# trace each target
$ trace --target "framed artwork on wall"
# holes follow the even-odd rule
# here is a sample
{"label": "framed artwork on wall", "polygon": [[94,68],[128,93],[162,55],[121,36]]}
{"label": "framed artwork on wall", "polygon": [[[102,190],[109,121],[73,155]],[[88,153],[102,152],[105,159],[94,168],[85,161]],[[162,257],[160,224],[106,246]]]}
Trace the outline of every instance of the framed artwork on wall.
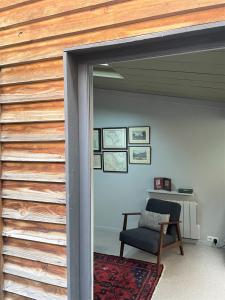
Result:
{"label": "framed artwork on wall", "polygon": [[93,148],[94,152],[100,152],[101,150],[101,129],[99,128],[94,128],[93,133]]}
{"label": "framed artwork on wall", "polygon": [[129,149],[129,163],[132,164],[151,164],[151,147],[149,146],[130,146]]}
{"label": "framed artwork on wall", "polygon": [[94,154],[94,158],[93,165],[94,169],[102,169],[102,154]]}
{"label": "framed artwork on wall", "polygon": [[132,144],[150,144],[150,127],[148,126],[138,126],[136,127],[129,127],[129,143]]}
{"label": "framed artwork on wall", "polygon": [[104,128],[102,129],[103,143],[103,149],[107,150],[108,148],[109,150],[116,149],[127,149],[127,128],[125,127],[119,127],[115,128]]}
{"label": "framed artwork on wall", "polygon": [[127,151],[107,151],[103,152],[103,171],[106,172],[126,173],[128,172],[128,156]]}

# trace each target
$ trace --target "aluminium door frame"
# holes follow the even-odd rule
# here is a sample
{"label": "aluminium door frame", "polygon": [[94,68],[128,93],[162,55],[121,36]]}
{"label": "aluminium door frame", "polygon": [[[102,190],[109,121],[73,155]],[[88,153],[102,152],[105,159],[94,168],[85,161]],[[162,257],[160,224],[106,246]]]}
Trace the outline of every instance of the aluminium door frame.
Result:
{"label": "aluminium door frame", "polygon": [[92,67],[94,64],[114,62],[148,58],[169,56],[178,54],[223,49],[225,48],[225,22],[219,22],[189,27],[152,34],[148,34],[105,42],[84,45],[64,50],[65,108],[66,162],[66,189],[67,211],[67,249],[68,283],[68,300],[89,300],[93,299],[92,291],[93,287],[93,269],[92,212],[92,117],[93,113],[92,104],[92,94],[93,90],[92,79]]}

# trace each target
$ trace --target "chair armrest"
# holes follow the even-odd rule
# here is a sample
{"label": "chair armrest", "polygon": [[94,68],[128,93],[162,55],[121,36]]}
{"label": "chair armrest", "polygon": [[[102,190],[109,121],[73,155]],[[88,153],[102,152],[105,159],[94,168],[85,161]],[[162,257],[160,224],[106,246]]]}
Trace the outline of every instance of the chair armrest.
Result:
{"label": "chair armrest", "polygon": [[123,231],[126,230],[127,224],[127,220],[128,216],[142,215],[141,214],[140,212],[132,212],[130,213],[122,213],[122,214],[124,217],[123,227]]}
{"label": "chair armrest", "polygon": [[133,215],[141,215],[141,213],[139,212],[132,212],[128,213],[123,213],[121,214],[125,216],[128,215],[126,216]]}
{"label": "chair armrest", "polygon": [[157,223],[160,225],[175,225],[181,223],[181,221],[170,221],[168,222],[163,222]]}

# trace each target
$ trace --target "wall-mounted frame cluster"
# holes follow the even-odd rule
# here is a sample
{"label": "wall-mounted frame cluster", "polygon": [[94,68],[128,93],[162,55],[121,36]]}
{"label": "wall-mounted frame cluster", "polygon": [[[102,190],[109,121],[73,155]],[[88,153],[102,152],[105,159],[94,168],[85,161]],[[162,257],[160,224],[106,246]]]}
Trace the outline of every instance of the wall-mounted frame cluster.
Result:
{"label": "wall-mounted frame cluster", "polygon": [[94,169],[103,169],[104,172],[128,173],[128,151],[129,153],[129,163],[132,164],[147,164],[147,165],[151,164],[151,157],[150,134],[150,126],[137,126],[135,127],[122,127],[98,128],[94,128],[93,133],[94,166]]}

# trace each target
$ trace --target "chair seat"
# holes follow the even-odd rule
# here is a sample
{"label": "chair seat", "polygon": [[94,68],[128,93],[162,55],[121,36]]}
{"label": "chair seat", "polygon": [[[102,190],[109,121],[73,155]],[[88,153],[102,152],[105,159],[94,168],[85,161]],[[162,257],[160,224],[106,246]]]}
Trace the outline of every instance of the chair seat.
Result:
{"label": "chair seat", "polygon": [[[145,228],[136,228],[134,229],[130,229],[123,231],[120,232],[120,241],[131,246],[138,248],[151,253],[156,254],[158,251],[159,246],[160,232]],[[176,240],[172,235],[166,234],[163,239],[163,245],[167,245],[172,243],[176,241]]]}

